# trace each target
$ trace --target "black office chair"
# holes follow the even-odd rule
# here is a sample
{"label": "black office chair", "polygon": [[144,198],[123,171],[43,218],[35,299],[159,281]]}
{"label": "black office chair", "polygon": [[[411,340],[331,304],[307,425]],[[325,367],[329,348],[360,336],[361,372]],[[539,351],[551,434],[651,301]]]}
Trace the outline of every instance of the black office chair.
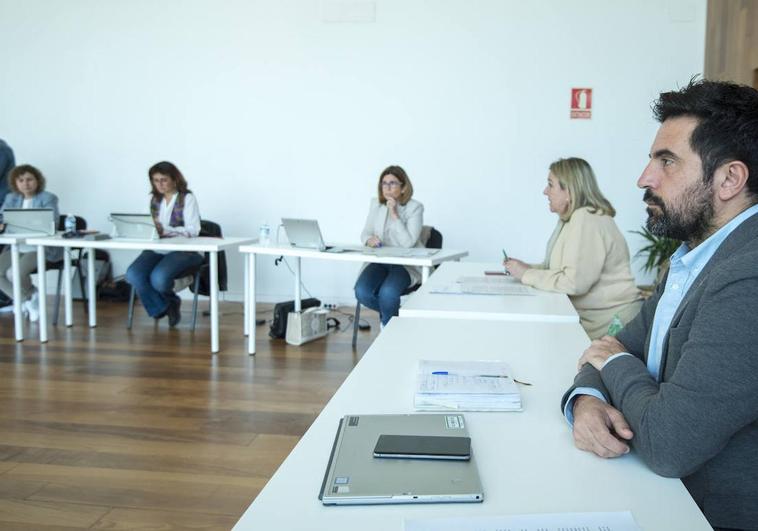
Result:
{"label": "black office chair", "polygon": [[[205,253],[201,265],[189,268],[176,278],[175,283],[176,291],[180,291],[186,287],[189,287],[193,291],[192,322],[191,330],[195,331],[197,318],[198,295],[210,295],[210,262],[209,253]],[[227,291],[227,275],[225,251],[220,251],[218,255],[218,277],[219,291]],[[210,220],[201,220],[200,236],[222,238],[222,231],[221,226]],[[132,286],[130,290],[129,301],[127,329],[132,329],[136,289]],[[188,286],[186,282],[187,277],[193,277]]]}
{"label": "black office chair", "polygon": [[[429,231],[429,236],[424,247],[431,249],[442,249],[443,237],[441,233],[433,227],[428,227]],[[357,343],[357,335],[360,319],[360,310],[361,306],[360,302],[356,302],[356,306],[353,323],[352,347],[355,348]],[[405,289],[400,295],[403,296],[413,293],[420,287],[420,282]]]}
{"label": "black office chair", "polygon": [[[64,258],[57,261],[46,261],[46,270],[51,271],[58,271],[54,315],[52,324],[57,325],[59,317],[62,279],[64,268]],[[88,306],[81,266],[81,261],[83,249],[73,249],[72,253],[77,253],[72,258],[72,264],[76,269],[79,280],[85,314],[88,310]],[[86,230],[87,226],[87,222],[83,217],[75,216],[76,220],[76,230]],[[61,231],[65,230],[65,215],[59,215],[57,230]]]}

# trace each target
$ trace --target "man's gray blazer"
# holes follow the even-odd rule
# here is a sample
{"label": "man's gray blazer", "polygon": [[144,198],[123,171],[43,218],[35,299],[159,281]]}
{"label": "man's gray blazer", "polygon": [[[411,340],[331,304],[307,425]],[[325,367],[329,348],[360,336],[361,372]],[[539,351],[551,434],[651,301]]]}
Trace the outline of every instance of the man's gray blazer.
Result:
{"label": "man's gray blazer", "polygon": [[659,383],[647,372],[646,363],[653,318],[665,281],[643,306],[639,315],[620,332],[617,338],[633,356],[621,356],[598,371],[588,364],[579,372],[572,387],[562,399],[562,407],[575,387],[591,387],[599,390],[611,404],[622,412],[634,433],[631,446],[656,474],[681,479],[713,527],[758,529],[758,214],[746,220],[728,236],[692,284],[675,314],[663,344]]}

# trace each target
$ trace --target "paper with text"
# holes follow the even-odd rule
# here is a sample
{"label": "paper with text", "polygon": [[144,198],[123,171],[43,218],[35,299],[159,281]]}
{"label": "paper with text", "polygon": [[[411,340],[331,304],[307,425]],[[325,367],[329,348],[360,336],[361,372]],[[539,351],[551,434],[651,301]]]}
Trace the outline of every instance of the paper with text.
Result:
{"label": "paper with text", "polygon": [[630,511],[620,512],[572,513],[538,514],[482,517],[465,517],[422,519],[405,519],[404,531],[642,531],[635,521]]}

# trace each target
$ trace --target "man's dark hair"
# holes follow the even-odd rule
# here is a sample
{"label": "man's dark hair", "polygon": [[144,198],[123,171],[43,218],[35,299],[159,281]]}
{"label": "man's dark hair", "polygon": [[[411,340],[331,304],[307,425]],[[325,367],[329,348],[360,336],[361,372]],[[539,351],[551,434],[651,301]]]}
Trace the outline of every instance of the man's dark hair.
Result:
{"label": "man's dark hair", "polygon": [[748,86],[725,82],[701,80],[693,78],[687,86],[677,91],[661,93],[659,98],[653,105],[654,116],[661,123],[670,118],[690,115],[699,121],[690,138],[690,146],[701,158],[705,182],[710,182],[716,169],[723,164],[732,161],[741,161],[747,166],[749,173],[747,184],[748,191],[754,201],[758,201],[758,91]]}

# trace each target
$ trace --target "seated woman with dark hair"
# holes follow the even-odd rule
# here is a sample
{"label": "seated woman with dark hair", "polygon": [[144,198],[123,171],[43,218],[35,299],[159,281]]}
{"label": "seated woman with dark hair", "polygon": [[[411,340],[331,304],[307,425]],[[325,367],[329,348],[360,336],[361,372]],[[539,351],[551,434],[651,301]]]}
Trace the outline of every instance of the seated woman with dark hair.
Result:
{"label": "seated woman with dark hair", "polygon": [[[8,175],[8,182],[11,192],[6,195],[0,211],[0,220],[5,209],[20,209],[43,208],[52,209],[56,223],[59,217],[58,200],[56,195],[45,191],[46,181],[40,170],[33,166],[24,163],[12,169]],[[23,302],[23,310],[28,316],[31,321],[37,321],[39,317],[39,295],[32,283],[31,274],[37,270],[37,246],[19,245],[20,257],[19,264],[21,298]],[[0,255],[0,290],[9,297],[13,296],[11,253],[8,247]],[[62,259],[64,249],[55,247],[47,247],[45,251],[46,261],[58,261]]]}
{"label": "seated woman with dark hair", "polygon": [[[203,259],[201,253],[176,251],[167,252],[147,250],[142,252],[126,271],[126,280],[134,287],[148,314],[155,319],[168,315],[170,327],[176,326],[180,319],[180,298],[173,292],[174,280],[181,277],[188,270],[201,264]],[[189,189],[185,178],[176,166],[169,162],[159,162],[151,167],[148,172],[151,189],[150,211],[160,238],[178,237],[197,237],[200,232],[200,215],[197,201]]]}
{"label": "seated woman with dark hair", "polygon": [[532,266],[514,258],[503,262],[507,270],[524,284],[540,289],[564,293],[568,295],[579,315],[581,324],[591,339],[600,338],[609,331],[609,326],[616,316],[623,326],[637,315],[641,306],[641,297],[631,272],[629,251],[625,240],[614,221],[615,209],[599,190],[593,170],[585,160],[578,158],[559,159],[551,165],[547,185],[543,192],[548,197],[550,211],[559,215],[558,223],[547,245],[545,263]]}
{"label": "seated woman with dark hair", "polygon": [[[423,247],[420,237],[423,224],[423,204],[412,199],[413,189],[411,182],[405,171],[400,166],[389,166],[380,175],[378,185],[378,198],[371,200],[369,212],[360,240],[369,247]],[[401,294],[404,290],[420,281],[421,275],[418,267],[373,263],[367,265],[360,274],[355,286],[356,297],[360,304],[379,312],[382,326],[388,323],[391,317],[398,315]]]}

